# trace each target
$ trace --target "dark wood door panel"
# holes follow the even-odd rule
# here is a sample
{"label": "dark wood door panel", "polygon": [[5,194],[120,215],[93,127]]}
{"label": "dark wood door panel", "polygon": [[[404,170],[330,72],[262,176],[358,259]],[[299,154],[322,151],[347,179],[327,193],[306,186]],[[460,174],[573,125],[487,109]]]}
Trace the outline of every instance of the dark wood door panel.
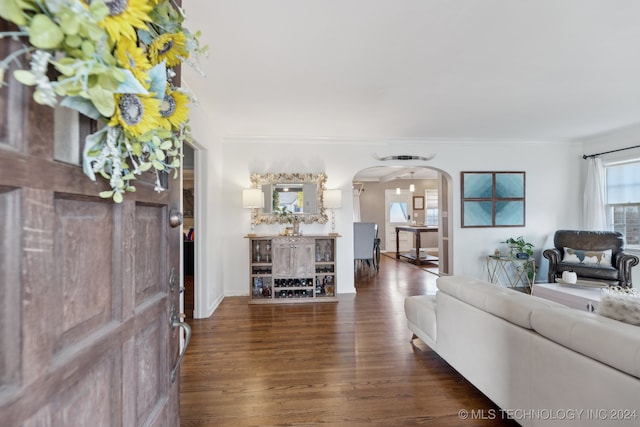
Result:
{"label": "dark wood door panel", "polygon": [[16,327],[14,319],[21,315],[20,304],[21,294],[19,285],[20,271],[20,259],[21,241],[20,224],[21,212],[20,199],[21,194],[20,190],[14,188],[0,187],[0,215],[3,219],[0,223],[0,254],[0,311],[0,389],[16,387],[20,378],[20,329]]}
{"label": "dark wood door panel", "polygon": [[147,300],[159,294],[166,294],[168,280],[166,275],[167,255],[167,234],[160,231],[166,228],[167,221],[164,206],[153,206],[137,204],[135,211],[135,241],[134,245],[135,269],[135,287],[136,291],[135,300],[136,306],[142,305]]}
{"label": "dark wood door panel", "polygon": [[[180,230],[168,228],[168,211],[179,203],[180,182],[163,176],[160,181],[169,191],[156,192],[156,175],[146,174],[136,181],[136,193],[127,193],[121,205],[99,197],[99,192],[110,189],[108,182],[100,178],[93,183],[83,172],[81,166],[54,159],[54,109],[32,102],[32,90],[8,79],[10,85],[0,88],[0,216],[0,356],[0,424],[23,427],[164,425],[173,427],[178,425],[178,387],[171,380],[171,371],[178,354],[179,330],[172,328],[169,320],[172,307],[178,308],[179,293],[169,291],[169,270],[173,268],[179,271]],[[85,119],[79,121],[77,132],[81,138],[91,132],[95,124]],[[16,48],[15,43],[5,38],[0,40],[0,58]],[[0,19],[0,32],[8,24]]]}
{"label": "dark wood door panel", "polygon": [[161,409],[166,403],[167,395],[167,366],[166,353],[148,350],[161,348],[163,342],[167,340],[166,327],[168,323],[168,315],[166,319],[159,317],[136,335],[135,344],[135,358],[136,368],[134,373],[136,394],[135,398],[136,406],[136,425],[145,425],[153,417],[154,413]]}
{"label": "dark wood door panel", "polygon": [[120,253],[114,253],[114,232],[116,216],[113,210],[120,210],[116,205],[101,200],[87,201],[72,200],[55,197],[55,246],[54,254],[56,297],[60,310],[54,314],[59,318],[57,347],[60,351],[74,344],[108,324],[113,318],[113,309],[115,288],[120,284],[114,284],[114,268],[119,262],[112,257],[121,257]]}

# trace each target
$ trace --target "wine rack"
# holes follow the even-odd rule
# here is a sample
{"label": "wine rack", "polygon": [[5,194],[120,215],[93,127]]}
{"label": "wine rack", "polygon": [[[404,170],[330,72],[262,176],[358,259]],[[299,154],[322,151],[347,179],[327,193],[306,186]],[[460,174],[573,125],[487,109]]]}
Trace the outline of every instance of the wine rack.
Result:
{"label": "wine rack", "polygon": [[296,303],[320,301],[337,301],[336,256],[336,236],[249,236],[250,248],[250,303],[255,304],[284,303]]}

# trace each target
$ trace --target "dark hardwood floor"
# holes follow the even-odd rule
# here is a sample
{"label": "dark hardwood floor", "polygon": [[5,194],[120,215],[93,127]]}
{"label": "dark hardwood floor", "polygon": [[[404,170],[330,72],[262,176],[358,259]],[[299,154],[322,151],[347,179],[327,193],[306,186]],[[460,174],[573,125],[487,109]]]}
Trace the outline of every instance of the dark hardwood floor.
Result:
{"label": "dark hardwood floor", "polygon": [[[516,422],[502,419],[496,406],[418,339],[414,347],[409,341],[411,334],[406,325],[403,306],[405,296],[435,292],[436,276],[413,265],[382,256],[379,275],[370,276],[361,270],[356,277],[357,295],[339,295],[339,303],[272,305],[247,305],[247,297],[227,297],[210,319],[190,320],[193,336],[181,369],[181,427],[208,426],[311,426],[318,425],[349,426],[372,425],[389,427],[419,425],[450,426],[516,426]],[[477,419],[466,418],[459,413],[471,414],[473,410]]]}

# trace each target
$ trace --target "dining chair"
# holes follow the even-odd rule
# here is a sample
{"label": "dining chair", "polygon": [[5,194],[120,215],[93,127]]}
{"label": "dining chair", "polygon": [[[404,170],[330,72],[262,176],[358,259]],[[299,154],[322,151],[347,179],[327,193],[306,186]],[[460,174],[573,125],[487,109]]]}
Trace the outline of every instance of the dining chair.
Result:
{"label": "dining chair", "polygon": [[365,262],[369,270],[369,275],[374,269],[377,273],[379,269],[379,261],[376,260],[376,242],[379,246],[378,231],[378,227],[376,223],[370,222],[354,222],[354,268],[357,272],[358,265],[363,266]]}

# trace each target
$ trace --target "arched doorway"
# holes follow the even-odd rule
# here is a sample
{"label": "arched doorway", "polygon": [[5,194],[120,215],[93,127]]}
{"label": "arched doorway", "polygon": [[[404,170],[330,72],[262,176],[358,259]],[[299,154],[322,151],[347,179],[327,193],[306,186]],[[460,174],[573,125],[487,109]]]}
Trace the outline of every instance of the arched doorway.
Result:
{"label": "arched doorway", "polygon": [[[388,253],[395,252],[395,224],[393,209],[400,209],[400,218],[404,214],[408,223],[434,225],[438,227],[437,237],[426,236],[425,250],[437,250],[439,267],[438,272],[442,275],[449,275],[453,273],[452,240],[452,188],[450,175],[444,171],[425,166],[387,165],[367,168],[360,171],[353,177],[354,221],[376,222],[379,226],[379,236],[381,240],[381,250]],[[400,244],[409,244],[409,237],[405,236],[406,241]],[[409,191],[413,184],[414,192]],[[414,199],[414,197],[422,198],[422,200]]]}

